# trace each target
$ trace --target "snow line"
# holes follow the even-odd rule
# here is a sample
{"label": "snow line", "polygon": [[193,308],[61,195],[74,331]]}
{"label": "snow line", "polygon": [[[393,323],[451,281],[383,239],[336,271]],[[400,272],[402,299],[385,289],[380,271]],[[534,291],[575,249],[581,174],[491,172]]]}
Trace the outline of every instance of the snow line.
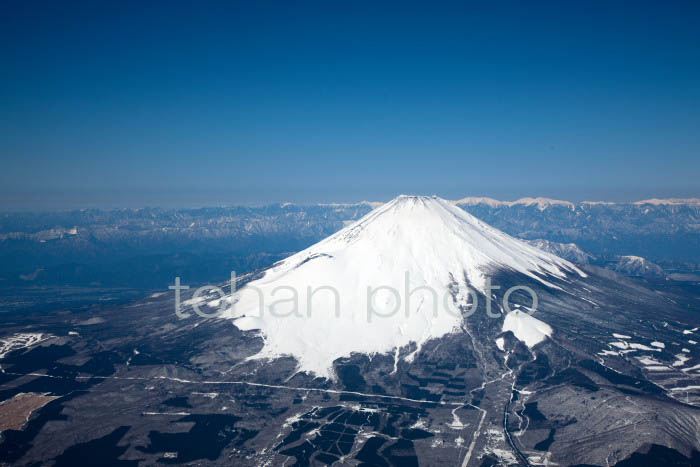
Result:
{"label": "snow line", "polygon": [[297,387],[267,384],[244,381],[195,381],[172,377],[162,376],[157,376],[152,378],[138,377],[96,376],[77,376],[73,378],[37,373],[28,373],[24,374],[7,372],[5,374],[17,376],[26,376],[45,377],[59,379],[101,379],[106,380],[110,379],[119,380],[146,381],[152,381],[158,379],[188,384],[227,385],[241,385],[296,391],[302,391],[321,392],[340,395],[354,395],[366,397],[370,397],[436,405],[459,406],[465,406],[463,402],[434,401],[414,399],[399,396],[372,394],[350,391],[328,389]]}

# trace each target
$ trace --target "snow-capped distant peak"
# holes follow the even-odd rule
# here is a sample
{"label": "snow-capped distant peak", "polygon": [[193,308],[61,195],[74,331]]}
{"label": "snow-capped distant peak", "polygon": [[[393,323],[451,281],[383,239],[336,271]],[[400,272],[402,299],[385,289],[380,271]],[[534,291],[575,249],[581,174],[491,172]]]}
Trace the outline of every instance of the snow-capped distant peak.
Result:
{"label": "snow-capped distant peak", "polygon": [[492,198],[484,197],[467,197],[453,202],[454,204],[464,206],[487,205],[491,207],[499,207],[504,206],[508,207],[519,206],[537,206],[541,211],[551,206],[562,206],[571,209],[575,209],[575,205],[571,202],[541,197],[527,197],[521,198],[515,201],[500,201]]}
{"label": "snow-capped distant peak", "polygon": [[641,276],[658,277],[662,277],[666,275],[662,267],[642,257],[631,255],[620,256],[617,262],[610,267],[615,270],[624,274]]}
{"label": "snow-capped distant peak", "polygon": [[572,209],[576,208],[574,204],[568,201],[557,200],[548,198],[538,197],[534,198],[526,197],[513,202],[513,205],[523,205],[527,206],[536,205],[538,209],[543,210],[550,206],[563,206]]}
{"label": "snow-capped distant peak", "polygon": [[[436,197],[403,195],[374,210],[358,221],[324,240],[278,263],[261,278],[248,284],[234,295],[235,306],[230,316],[241,330],[261,330],[265,345],[258,357],[294,356],[299,361],[299,370],[326,377],[332,376],[332,361],[355,352],[371,354],[389,352],[413,342],[420,348],[427,341],[458,330],[462,320],[458,307],[469,305],[468,287],[484,292],[488,274],[500,270],[514,271],[553,288],[552,278],[563,278],[568,274],[586,275],[570,262],[520,241],[488,225],[449,202]],[[454,302],[451,310],[442,298],[446,296]]]}
{"label": "snow-capped distant peak", "polygon": [[334,207],[346,207],[367,206],[373,208],[379,207],[385,203],[380,202],[376,202],[364,200],[356,203],[321,203],[317,206]]}
{"label": "snow-capped distant peak", "polygon": [[581,205],[592,206],[613,206],[617,203],[606,201],[584,201],[580,203]]}
{"label": "snow-capped distant peak", "polygon": [[637,256],[631,255],[627,255],[625,256],[621,256],[620,258],[629,262],[634,263],[642,263],[646,261],[644,258]]}
{"label": "snow-capped distant peak", "polygon": [[487,197],[468,197],[453,201],[455,205],[465,205],[470,206],[482,204],[487,205],[492,207],[496,207],[504,205],[509,203]]}
{"label": "snow-capped distant peak", "polygon": [[633,203],[636,205],[686,205],[700,205],[700,198],[671,198],[665,199],[651,198],[653,199],[641,200]]}

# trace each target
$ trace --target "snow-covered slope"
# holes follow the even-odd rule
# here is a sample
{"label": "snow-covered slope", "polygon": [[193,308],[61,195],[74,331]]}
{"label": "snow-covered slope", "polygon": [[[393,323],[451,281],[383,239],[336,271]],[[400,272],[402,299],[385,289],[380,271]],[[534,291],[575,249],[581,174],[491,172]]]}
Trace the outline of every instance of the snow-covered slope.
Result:
{"label": "snow-covered slope", "polygon": [[563,278],[568,273],[586,275],[571,263],[514,238],[482,222],[449,202],[436,197],[400,196],[321,242],[282,261],[267,271],[263,277],[248,284],[234,295],[235,306],[229,316],[241,330],[260,330],[266,344],[258,357],[294,356],[298,361],[300,370],[331,378],[333,360],[358,352],[370,354],[390,352],[413,342],[420,346],[430,339],[441,337],[458,329],[462,319],[458,308],[469,304],[467,286],[483,292],[489,272],[504,269],[518,272],[552,287],[551,277]]}
{"label": "snow-covered slope", "polygon": [[502,330],[504,332],[510,331],[514,334],[516,338],[524,343],[530,348],[543,341],[547,337],[552,335],[552,328],[547,324],[521,311],[516,310],[507,314],[504,319]]}

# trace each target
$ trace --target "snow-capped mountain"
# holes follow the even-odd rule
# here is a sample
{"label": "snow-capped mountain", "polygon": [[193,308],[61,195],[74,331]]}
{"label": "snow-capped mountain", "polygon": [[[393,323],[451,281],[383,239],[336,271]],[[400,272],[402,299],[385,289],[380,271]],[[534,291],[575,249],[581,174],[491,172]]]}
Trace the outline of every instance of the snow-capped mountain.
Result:
{"label": "snow-capped mountain", "polygon": [[658,265],[642,257],[630,255],[620,256],[618,261],[610,265],[609,268],[621,273],[634,276],[655,277],[663,277],[666,275],[664,270]]}
{"label": "snow-capped mountain", "polygon": [[488,295],[488,276],[497,270],[515,272],[549,287],[558,287],[552,282],[569,274],[586,275],[570,262],[534,247],[493,228],[450,203],[437,197],[400,196],[321,242],[284,260],[265,272],[263,277],[250,283],[235,295],[234,323],[241,330],[259,329],[266,338],[260,357],[294,356],[299,361],[299,370],[330,378],[333,360],[355,353],[384,354],[415,342],[418,351],[427,340],[441,337],[458,329],[462,320],[460,311],[471,303],[467,287]]}

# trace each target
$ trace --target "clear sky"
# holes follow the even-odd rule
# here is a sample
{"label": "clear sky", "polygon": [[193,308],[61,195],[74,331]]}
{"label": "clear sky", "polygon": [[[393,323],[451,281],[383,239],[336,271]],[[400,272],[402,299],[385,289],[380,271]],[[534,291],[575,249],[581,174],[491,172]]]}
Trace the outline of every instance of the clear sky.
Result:
{"label": "clear sky", "polygon": [[162,2],[126,1],[46,2],[6,0],[0,12],[0,209],[40,209],[97,206],[182,206],[389,199],[399,193],[436,194],[450,198],[479,195],[511,200],[523,196],[544,196],[574,200],[629,200],[658,196],[700,196],[700,1],[613,1],[449,2],[268,2]]}

